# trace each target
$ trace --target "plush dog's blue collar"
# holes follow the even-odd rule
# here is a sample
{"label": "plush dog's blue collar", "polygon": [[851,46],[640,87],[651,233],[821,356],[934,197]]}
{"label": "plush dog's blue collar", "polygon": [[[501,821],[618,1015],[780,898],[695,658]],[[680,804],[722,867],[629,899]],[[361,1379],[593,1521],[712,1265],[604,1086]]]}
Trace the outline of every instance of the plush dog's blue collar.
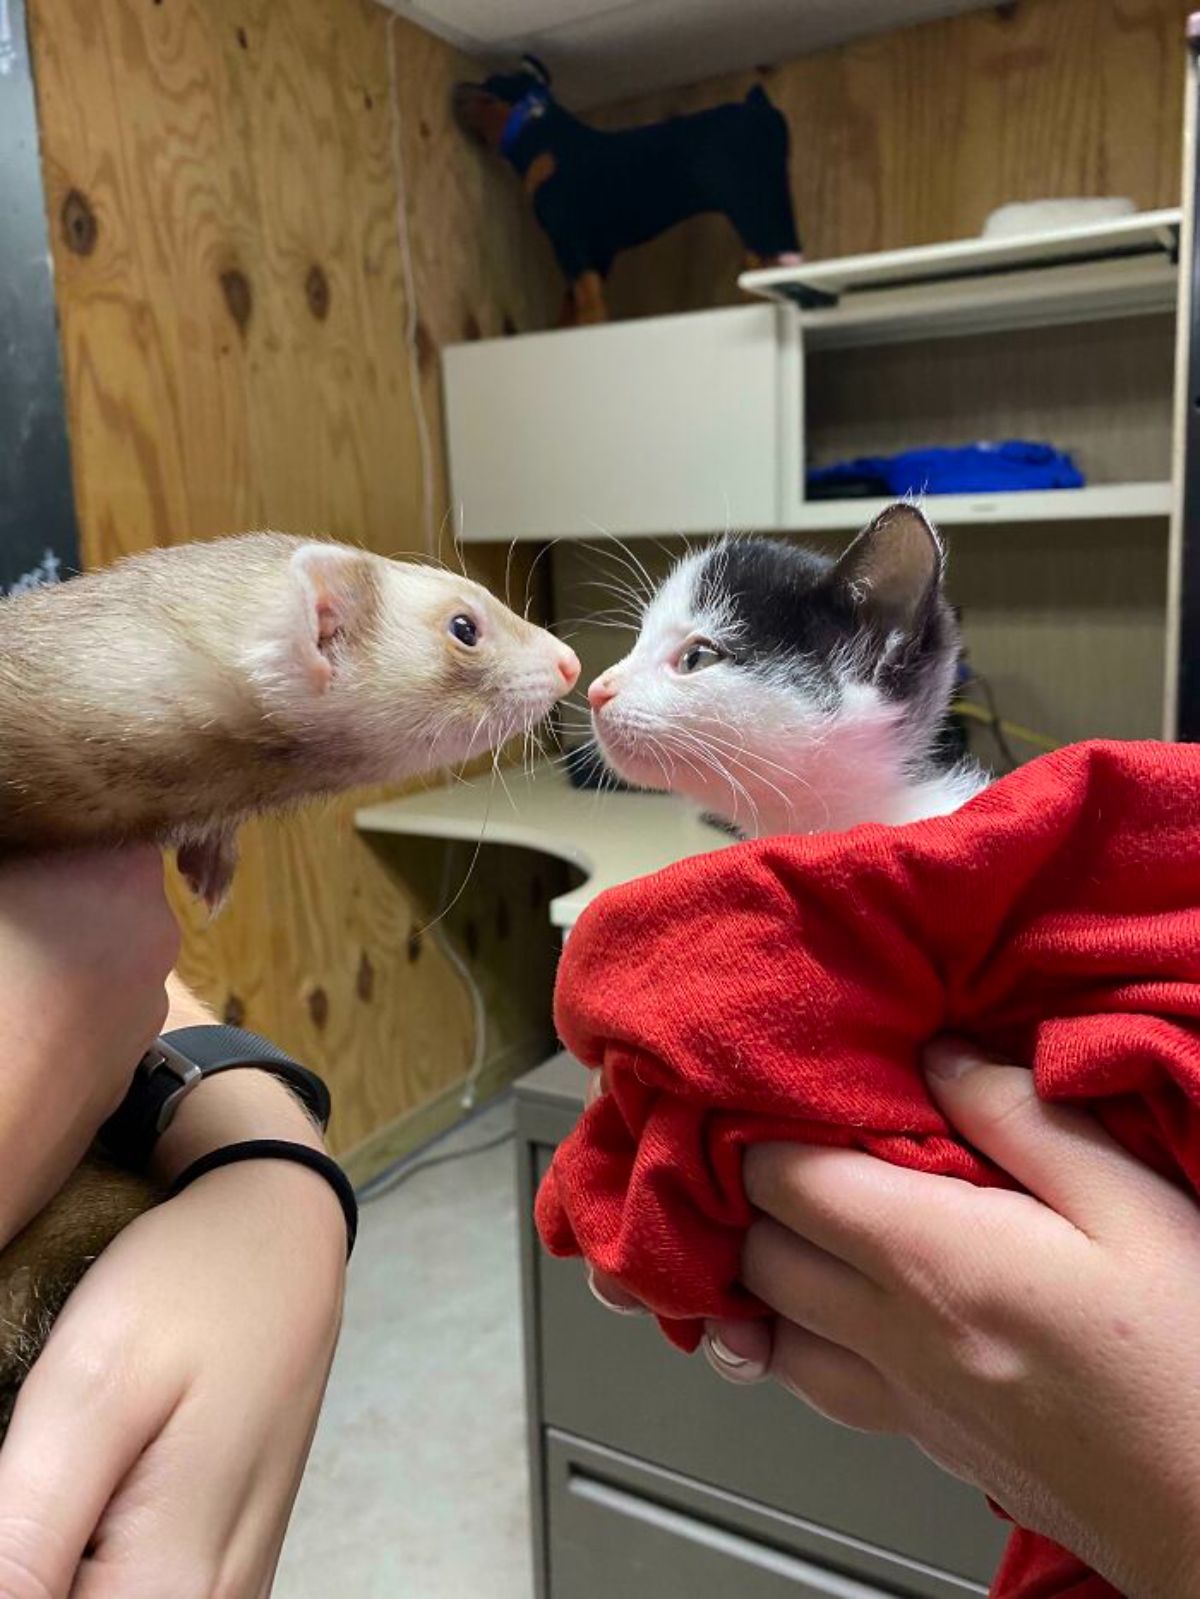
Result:
{"label": "plush dog's blue collar", "polygon": [[529,91],[512,107],[502,132],[499,147],[502,154],[510,156],[516,143],[529,121],[543,115],[549,102],[549,96],[545,89],[538,88]]}

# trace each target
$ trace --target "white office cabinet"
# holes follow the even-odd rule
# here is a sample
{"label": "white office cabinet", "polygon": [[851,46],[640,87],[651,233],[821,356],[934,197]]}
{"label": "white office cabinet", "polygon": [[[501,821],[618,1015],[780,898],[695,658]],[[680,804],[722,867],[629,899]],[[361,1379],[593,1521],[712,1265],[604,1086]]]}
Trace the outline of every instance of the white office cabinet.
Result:
{"label": "white office cabinet", "polygon": [[778,530],[783,472],[798,483],[800,434],[799,362],[786,330],[791,314],[783,307],[765,304],[470,343],[447,348],[443,356],[452,499],[467,541],[596,536],[597,529],[616,535],[710,533],[724,528]]}
{"label": "white office cabinet", "polygon": [[1179,212],[1162,211],[1031,239],[975,240],[745,274],[741,284],[769,303],[450,346],[443,354],[452,494],[467,539],[479,541],[716,533],[728,528],[770,532],[836,532],[859,528],[886,503],[883,499],[808,499],[805,467],[934,444],[1017,437],[1047,439],[1072,453],[1088,481],[1082,488],[929,495],[929,509],[943,525],[1166,520],[1170,504],[1171,403]]}

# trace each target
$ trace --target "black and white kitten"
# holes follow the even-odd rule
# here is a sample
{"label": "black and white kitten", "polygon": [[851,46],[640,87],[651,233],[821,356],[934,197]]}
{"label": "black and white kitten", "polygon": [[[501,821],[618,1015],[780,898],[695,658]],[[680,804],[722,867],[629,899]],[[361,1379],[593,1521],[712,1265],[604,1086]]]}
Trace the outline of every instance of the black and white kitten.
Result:
{"label": "black and white kitten", "polygon": [[958,653],[958,630],[943,592],[944,548],[935,530],[914,504],[896,503],[867,526],[838,561],[773,539],[726,539],[682,559],[644,608],[634,649],[589,686],[592,725],[601,753],[618,775],[639,788],[678,791],[747,835],[839,830],[867,821],[900,824],[953,811],[985,786],[985,775],[970,761],[942,770],[935,749],[950,701]]}

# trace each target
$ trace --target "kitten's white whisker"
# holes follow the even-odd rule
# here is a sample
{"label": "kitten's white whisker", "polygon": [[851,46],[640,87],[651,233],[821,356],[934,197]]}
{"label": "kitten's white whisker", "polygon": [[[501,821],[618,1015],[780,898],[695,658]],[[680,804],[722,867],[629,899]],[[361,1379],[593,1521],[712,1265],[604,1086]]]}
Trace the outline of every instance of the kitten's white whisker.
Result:
{"label": "kitten's white whisker", "polygon": [[648,569],[638,554],[624,541],[615,535],[608,535],[622,551],[626,554],[644,583],[649,597],[655,593],[656,585]]}
{"label": "kitten's white whisker", "polygon": [[719,759],[702,748],[697,748],[694,752],[704,765],[732,790],[735,802],[734,809],[736,818],[737,805],[736,801],[739,796],[744,798],[753,815],[756,833],[761,832],[761,818],[757,804],[749,790],[733,776]]}
{"label": "kitten's white whisker", "polygon": [[588,519],[590,524],[605,540],[604,546],[590,546],[625,568],[631,575],[640,589],[644,586],[643,599],[652,599],[656,590],[656,585],[645,566],[624,541]]}
{"label": "kitten's white whisker", "polygon": [[791,782],[800,784],[813,792],[813,785],[801,776],[795,769],[771,760],[756,749],[744,743],[733,743],[719,738],[710,732],[703,735],[716,747],[732,757],[739,757],[778,772]]}
{"label": "kitten's white whisker", "polygon": [[620,602],[629,606],[632,612],[640,618],[644,613],[647,602],[646,596],[639,590],[622,580],[606,577],[602,578],[586,579],[580,584],[581,588],[595,589],[611,596]]}

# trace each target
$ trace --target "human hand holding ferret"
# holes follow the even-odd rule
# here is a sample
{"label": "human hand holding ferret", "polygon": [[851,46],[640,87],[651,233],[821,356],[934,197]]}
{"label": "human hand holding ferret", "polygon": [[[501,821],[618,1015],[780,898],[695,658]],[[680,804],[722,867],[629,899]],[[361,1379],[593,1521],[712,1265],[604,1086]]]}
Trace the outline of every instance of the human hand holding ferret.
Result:
{"label": "human hand holding ferret", "polygon": [[[0,1589],[11,1599],[160,1599],[160,1595],[219,1592],[254,1599],[267,1594],[311,1439],[340,1323],[346,1254],[346,1221],[322,1178],[289,1162],[265,1161],[214,1170],[176,1197],[138,1217],[102,1254],[71,1297],[20,1394],[0,1459]],[[187,1097],[155,1152],[155,1175],[167,1182],[208,1150],[244,1139],[267,1137],[325,1147],[311,1120],[287,1088],[266,1072],[247,1070],[209,1078]],[[180,985],[171,984],[170,1028],[213,1020]]]}

